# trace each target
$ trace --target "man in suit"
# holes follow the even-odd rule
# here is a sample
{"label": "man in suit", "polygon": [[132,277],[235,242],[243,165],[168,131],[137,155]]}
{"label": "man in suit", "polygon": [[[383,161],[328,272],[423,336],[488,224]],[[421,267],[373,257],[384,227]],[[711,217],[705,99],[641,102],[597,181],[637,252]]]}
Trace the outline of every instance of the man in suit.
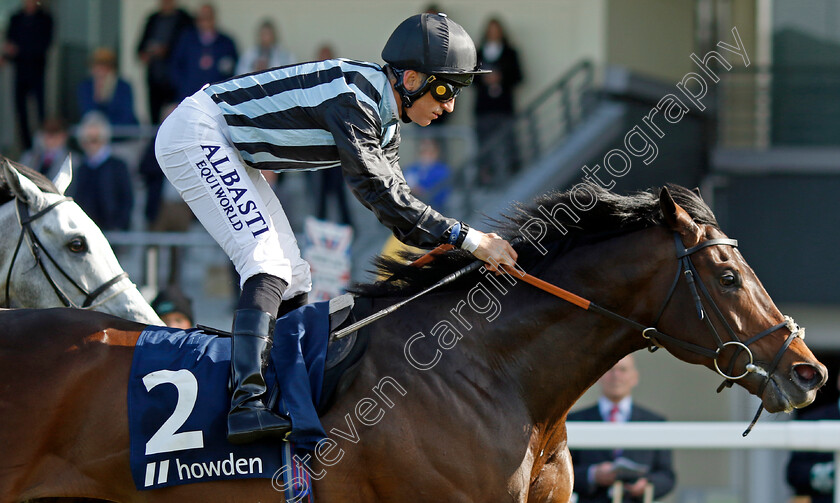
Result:
{"label": "man in suit", "polygon": [[[812,503],[830,503],[834,501],[834,475],[835,469],[834,454],[830,452],[810,452],[798,451],[792,453],[787,466],[787,481],[797,496],[809,496]],[[797,414],[797,420],[840,420],[840,403],[835,401],[821,406],[806,408]],[[840,389],[840,375],[836,386]]]}
{"label": "man in suit", "polygon": [[[641,502],[647,485],[653,485],[653,496],[657,499],[665,496],[673,490],[675,483],[675,476],[672,466],[672,459],[670,450],[571,450],[574,473],[574,490],[578,495],[578,503],[609,503],[613,501],[612,487],[617,480],[623,481],[623,503]],[[599,380],[602,394],[594,406],[569,414],[568,421],[610,421],[614,422],[637,421],[664,421],[664,418],[634,403],[631,393],[638,383],[639,376],[632,355],[628,355],[620,361]],[[620,469],[621,465],[630,465],[640,470],[639,476]]]}

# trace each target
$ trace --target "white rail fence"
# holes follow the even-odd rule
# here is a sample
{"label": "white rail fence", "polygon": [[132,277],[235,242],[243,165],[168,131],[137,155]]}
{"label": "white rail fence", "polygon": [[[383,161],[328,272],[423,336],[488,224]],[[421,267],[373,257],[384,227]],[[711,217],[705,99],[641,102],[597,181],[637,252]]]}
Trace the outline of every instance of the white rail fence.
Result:
{"label": "white rail fence", "polygon": [[[769,449],[834,452],[835,466],[840,462],[840,421],[805,421],[759,422],[747,437],[741,436],[749,422],[635,422],[618,424],[598,422],[578,422],[568,421],[568,446],[573,449],[650,448],[679,449]],[[840,487],[840,470],[835,470],[835,488]],[[840,503],[840,491],[835,490],[834,503]]]}

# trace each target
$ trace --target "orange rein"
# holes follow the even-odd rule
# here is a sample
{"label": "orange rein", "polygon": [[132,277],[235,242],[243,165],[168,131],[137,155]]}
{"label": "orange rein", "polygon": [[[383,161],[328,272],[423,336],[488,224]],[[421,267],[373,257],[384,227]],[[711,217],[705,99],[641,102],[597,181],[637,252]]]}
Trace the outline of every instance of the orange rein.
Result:
{"label": "orange rein", "polygon": [[591,302],[588,300],[561,288],[528,274],[512,268],[506,265],[501,266],[507,273],[524,281],[544,291],[560,298],[585,310],[589,310]]}
{"label": "orange rein", "polygon": [[[589,310],[591,302],[588,300],[561,288],[528,274],[505,265],[502,265],[505,272],[521,279],[527,283],[577,306],[585,310]],[[421,267],[431,262],[438,256],[454,248],[452,244],[442,244],[419,258],[410,264],[413,267]]]}
{"label": "orange rein", "polygon": [[415,267],[421,267],[431,262],[438,256],[454,248],[454,246],[450,244],[442,244],[433,249],[410,264],[410,266]]}

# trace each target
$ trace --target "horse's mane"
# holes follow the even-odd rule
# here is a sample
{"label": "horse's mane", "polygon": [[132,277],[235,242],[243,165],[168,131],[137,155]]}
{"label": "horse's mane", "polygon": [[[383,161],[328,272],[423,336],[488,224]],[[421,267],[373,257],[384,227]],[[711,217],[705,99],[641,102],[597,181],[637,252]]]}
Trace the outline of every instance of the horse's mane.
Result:
{"label": "horse's mane", "polygon": [[[8,162],[18,170],[23,175],[34,183],[40,189],[44,192],[59,194],[59,192],[56,186],[45,176],[39,172],[22,164],[13,161],[3,156],[0,156],[0,164]],[[0,169],[0,205],[4,204],[14,199],[15,196],[11,189],[9,182],[6,178],[4,172]]]}
{"label": "horse's mane", "polygon": [[[589,211],[574,211],[578,221],[563,211],[555,211],[554,218],[566,231],[565,235],[557,226],[548,223],[540,208],[547,213],[561,203],[572,209],[572,191],[555,191],[536,198],[529,205],[513,204],[511,212],[493,221],[497,226],[495,232],[509,240],[521,234],[521,229],[534,218],[545,222],[546,235],[540,241],[548,250],[548,254],[542,255],[536,247],[526,242],[517,246],[518,263],[527,271],[535,274],[552,259],[576,246],[663,224],[663,217],[659,202],[660,187],[625,195],[616,194],[593,184],[587,184],[598,200]],[[434,283],[446,275],[467,265],[475,260],[471,253],[460,250],[453,250],[439,256],[423,267],[406,266],[406,261],[412,261],[421,255],[413,253],[403,253],[397,258],[378,256],[373,263],[379,276],[393,279],[369,284],[354,284],[350,291],[368,297],[379,297],[391,295],[410,295]],[[667,185],[668,189],[676,203],[688,212],[696,222],[718,228],[718,224],[711,210],[697,193],[678,185]],[[456,287],[464,282],[463,278],[451,286]]]}

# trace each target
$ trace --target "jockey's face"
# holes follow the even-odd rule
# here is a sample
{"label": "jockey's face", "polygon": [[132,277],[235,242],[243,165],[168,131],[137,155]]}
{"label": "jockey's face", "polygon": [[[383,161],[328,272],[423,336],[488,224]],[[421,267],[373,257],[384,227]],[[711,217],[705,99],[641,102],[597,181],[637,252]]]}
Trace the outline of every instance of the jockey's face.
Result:
{"label": "jockey's face", "polygon": [[[404,110],[406,115],[415,123],[421,126],[427,126],[435,119],[446,113],[450,113],[454,110],[455,98],[443,103],[438,102],[430,92],[426,92],[420,98],[415,100],[410,108]],[[406,70],[403,75],[404,81],[404,85],[410,92],[419,89],[423,84],[426,78],[424,74],[411,70]]]}

